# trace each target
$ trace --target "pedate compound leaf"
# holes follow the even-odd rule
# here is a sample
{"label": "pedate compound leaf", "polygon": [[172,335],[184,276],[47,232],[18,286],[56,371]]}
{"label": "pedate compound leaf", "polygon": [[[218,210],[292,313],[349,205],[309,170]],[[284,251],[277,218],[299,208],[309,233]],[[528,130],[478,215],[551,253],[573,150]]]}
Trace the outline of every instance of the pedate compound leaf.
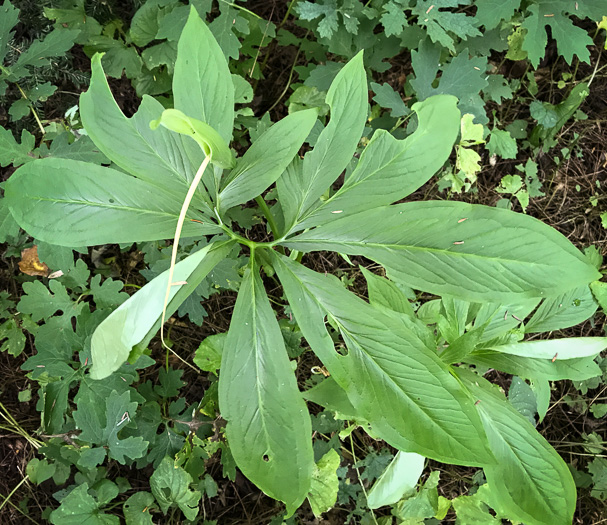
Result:
{"label": "pedate compound leaf", "polygon": [[[468,396],[438,357],[428,341],[429,331],[404,315],[389,315],[375,308],[345,289],[335,277],[318,274],[285,257],[273,254],[273,265],[280,279],[296,319],[307,341],[329,371],[333,379],[345,390],[350,401],[362,418],[369,422],[375,434],[397,448],[421,454],[439,461],[465,465],[480,465],[492,462],[492,457],[486,448],[481,424]],[[325,315],[337,326],[347,346],[347,355],[339,354],[324,324]]]}
{"label": "pedate compound leaf", "polygon": [[203,153],[194,144],[189,148],[186,142],[191,142],[188,138],[177,135],[164,128],[156,131],[150,129],[150,122],[159,117],[164,108],[160,103],[151,97],[144,96],[138,110],[133,117],[127,118],[115,102],[106,79],[101,63],[102,54],[97,54],[93,57],[91,66],[92,70],[90,88],[80,97],[80,108],[83,124],[88,134],[103,153],[120,167],[134,176],[157,186],[165,192],[172,194],[179,188],[184,195],[204,157]]}
{"label": "pedate compound leaf", "polygon": [[[115,243],[128,243],[173,238],[182,202],[180,198],[160,191],[157,187],[113,169],[73,160],[48,158],[31,162],[17,170],[7,183],[5,196],[9,207],[17,223],[36,239],[61,246],[77,247]],[[190,209],[187,216],[204,223],[186,221],[181,237],[217,233],[221,231],[217,226],[208,222],[200,212]]]}
{"label": "pedate compound leaf", "polygon": [[457,202],[430,201],[426,202],[413,202],[370,210],[314,228],[282,243],[289,248],[305,252],[323,250],[365,256],[384,266],[391,277],[413,288],[440,295],[446,294],[470,301],[499,303],[555,295],[600,278],[600,274],[587,260],[563,235],[536,219],[506,210]]}
{"label": "pedate compound leaf", "polygon": [[232,135],[234,116],[234,88],[230,72],[222,50],[205,23],[199,16],[194,6],[191,6],[190,13],[178,44],[178,49],[173,80],[173,90],[175,102],[175,108],[194,118],[202,121],[217,131],[224,141],[229,143]]}
{"label": "pedate compound leaf", "polygon": [[288,512],[292,513],[303,501],[309,492],[314,463],[311,439],[311,423],[305,403],[300,393],[287,355],[279,325],[267,297],[257,269],[254,265],[246,273],[240,288],[222,357],[219,381],[219,404],[222,416],[227,422],[226,433],[236,464],[248,478],[271,497],[285,502]]}
{"label": "pedate compound leaf", "polygon": [[404,140],[398,140],[384,130],[377,131],[363,152],[359,162],[353,172],[346,180],[338,192],[309,214],[304,219],[297,227],[298,230],[325,223],[375,207],[392,203],[407,196],[428,181],[449,157],[460,127],[460,115],[455,97],[442,95],[430,98],[412,106],[418,117],[418,129]]}
{"label": "pedate compound leaf", "polygon": [[150,486],[153,494],[160,507],[165,515],[170,507],[174,505],[178,506],[188,520],[193,521],[198,514],[199,510],[198,506],[201,496],[201,492],[190,490],[190,485],[193,481],[192,476],[181,467],[175,464],[175,461],[171,457],[166,456],[155,470],[150,479]]}
{"label": "pedate compound leaf", "polygon": [[227,183],[219,196],[220,210],[227,210],[235,205],[244,203],[259,195],[280,177],[302,145],[315,124],[317,112],[313,109],[296,112],[286,117],[273,125],[259,137],[242,157],[237,160],[235,168],[231,172]]}
{"label": "pedate compound leaf", "polygon": [[366,77],[363,62],[363,55],[361,51],[341,69],[332,83],[325,101],[331,107],[331,117],[329,123],[320,134],[314,149],[305,155],[301,177],[295,176],[296,172],[288,171],[278,181],[277,187],[280,200],[282,204],[287,229],[291,229],[307,210],[317,204],[319,198],[349,164],[355,152],[366,121],[368,104]]}
{"label": "pedate compound leaf", "polygon": [[[147,284],[110,314],[96,329],[91,340],[91,358],[92,362],[91,377],[96,380],[105,378],[118,369],[128,358],[133,347],[144,341],[146,345],[159,328],[163,307],[163,301],[166,291],[169,271],[167,270]],[[173,277],[174,282],[188,282],[171,288],[166,318],[176,310],[183,301],[200,283],[217,264],[226,257],[233,245],[232,241],[208,246],[194,253],[175,265]]]}
{"label": "pedate compound leaf", "polygon": [[176,109],[168,109],[163,111],[161,116],[156,120],[151,122],[150,126],[152,130],[156,130],[160,125],[174,132],[191,137],[197,143],[207,156],[211,156],[211,162],[219,167],[229,169],[234,167],[235,161],[227,143],[223,139],[211,126],[197,119],[188,117],[182,112]]}
{"label": "pedate compound leaf", "polygon": [[491,489],[489,503],[499,512],[506,509],[509,518],[531,525],[550,525],[571,523],[575,507],[576,495],[575,485],[568,467],[557,453],[535,429],[527,419],[516,411],[505,399],[499,390],[482,377],[467,370],[458,368],[456,373],[463,383],[480,402],[476,404],[489,440],[490,447],[499,462],[484,467],[486,478]]}

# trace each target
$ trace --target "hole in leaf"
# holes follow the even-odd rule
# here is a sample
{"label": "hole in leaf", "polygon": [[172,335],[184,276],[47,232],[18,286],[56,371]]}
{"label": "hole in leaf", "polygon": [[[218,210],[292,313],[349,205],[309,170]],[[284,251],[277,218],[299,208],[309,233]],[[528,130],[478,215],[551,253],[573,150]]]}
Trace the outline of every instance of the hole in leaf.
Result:
{"label": "hole in leaf", "polygon": [[110,204],[111,203],[114,203],[115,202],[114,199],[109,199]]}
{"label": "hole in leaf", "polygon": [[267,454],[264,454],[262,457],[262,458],[264,462],[268,462],[270,458],[269,457]]}

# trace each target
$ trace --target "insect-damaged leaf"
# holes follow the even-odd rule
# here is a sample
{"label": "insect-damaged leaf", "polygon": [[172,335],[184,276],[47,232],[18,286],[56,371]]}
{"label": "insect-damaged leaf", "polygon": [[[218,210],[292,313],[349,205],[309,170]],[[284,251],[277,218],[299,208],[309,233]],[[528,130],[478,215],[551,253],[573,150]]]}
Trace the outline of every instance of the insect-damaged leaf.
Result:
{"label": "insect-damaged leaf", "polygon": [[245,475],[271,497],[284,501],[289,512],[293,512],[303,501],[309,492],[314,463],[311,438],[311,424],[308,412],[299,390],[287,355],[279,325],[266,295],[257,267],[253,266],[246,273],[240,288],[222,357],[219,384],[219,403],[222,415],[228,421],[226,432],[235,461]]}

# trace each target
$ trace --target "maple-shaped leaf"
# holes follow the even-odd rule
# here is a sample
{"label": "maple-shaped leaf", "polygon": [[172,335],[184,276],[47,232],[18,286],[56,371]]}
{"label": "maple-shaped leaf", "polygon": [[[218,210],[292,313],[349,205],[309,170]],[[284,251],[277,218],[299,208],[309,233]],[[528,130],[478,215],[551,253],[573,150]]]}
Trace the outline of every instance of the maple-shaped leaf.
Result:
{"label": "maple-shaped leaf", "polygon": [[165,457],[150,478],[150,484],[152,492],[165,515],[170,507],[174,505],[178,506],[184,514],[188,520],[194,520],[198,514],[199,509],[198,506],[201,496],[201,492],[191,490],[190,485],[193,481],[192,477],[170,457]]}
{"label": "maple-shaped leaf", "polygon": [[455,41],[451,34],[457,35],[461,39],[465,40],[469,37],[480,36],[481,32],[477,28],[478,22],[474,17],[470,17],[463,13],[455,13],[448,11],[441,11],[441,8],[451,8],[470,4],[470,0],[420,0],[412,10],[413,14],[418,16],[418,24],[426,28],[428,35],[432,41],[440,44],[455,53]]}
{"label": "maple-shaped leaf", "polygon": [[62,500],[59,508],[50,513],[50,522],[55,525],[120,525],[120,519],[116,516],[109,515],[100,511],[100,505],[88,492],[88,483],[85,482],[75,488]]}
{"label": "maple-shaped leaf", "polygon": [[30,155],[35,146],[35,137],[25,129],[21,133],[21,143],[18,143],[11,131],[0,126],[0,167],[5,167],[11,164],[16,167],[29,161],[34,160],[35,156]]}
{"label": "maple-shaped leaf", "polygon": [[82,347],[82,341],[73,330],[70,320],[62,317],[53,317],[38,329],[35,339],[36,354],[28,359],[21,368],[31,372],[31,378],[35,379],[44,373],[51,377],[67,377],[73,375],[74,369],[70,366],[74,363],[73,356],[75,350]]}
{"label": "maple-shaped leaf", "polygon": [[401,117],[407,115],[410,111],[400,96],[389,84],[385,83],[382,85],[372,82],[371,81],[370,87],[376,94],[373,100],[379,104],[382,108],[390,109],[390,116],[395,117]]}
{"label": "maple-shaped leaf", "polygon": [[234,34],[234,30],[238,31],[240,34],[245,35],[249,34],[249,29],[248,20],[240,16],[238,11],[228,6],[224,6],[220,3],[222,6],[222,13],[208,26],[227,59],[233,58],[237,60],[239,57],[239,52],[241,45],[239,38]]}
{"label": "maple-shaped leaf", "polygon": [[337,5],[335,0],[326,0],[322,3],[314,3],[309,1],[299,2],[295,8],[301,20],[313,20],[321,17],[318,27],[318,33],[321,38],[330,38],[337,31],[339,24]]}
{"label": "maple-shaped leaf", "polygon": [[503,99],[512,99],[513,95],[513,91],[508,82],[502,74],[492,74],[487,77],[488,85],[482,91],[492,100],[501,105]]}
{"label": "maple-shaped leaf", "polygon": [[[546,26],[550,26],[552,36],[556,41],[559,54],[571,65],[574,54],[582,61],[588,63],[590,57],[588,47],[594,44],[587,32],[574,24],[568,15],[583,16],[587,14],[593,14],[594,10],[584,9],[586,2],[571,2],[567,0],[537,0],[527,8],[528,13],[521,26],[527,31],[521,48],[528,53],[529,60],[536,68],[544,54],[548,39]],[[583,10],[577,10],[581,6]]]}
{"label": "maple-shaped leaf", "polygon": [[122,440],[118,436],[122,429],[131,424],[131,417],[135,415],[137,408],[137,402],[131,402],[130,389],[119,395],[116,391],[112,391],[106,401],[105,421],[101,421],[93,404],[94,402],[83,397],[73,415],[76,424],[82,431],[78,439],[91,443],[108,447],[108,456],[122,464],[126,463],[127,458],[132,459],[140,458],[146,454],[148,447],[148,442],[139,437],[128,437]]}
{"label": "maple-shaped leaf", "polygon": [[384,12],[380,18],[380,21],[384,27],[385,36],[397,36],[401,34],[408,25],[407,18],[403,10],[403,6],[393,1],[389,1],[384,7]]}
{"label": "maple-shaped leaf", "polygon": [[41,281],[29,282],[23,283],[23,290],[25,294],[17,305],[17,309],[22,313],[31,315],[32,320],[37,322],[43,319],[47,319],[54,315],[57,311],[62,311],[62,317],[70,319],[79,315],[87,303],[81,302],[73,301],[62,284],[56,280],[50,280],[48,289]]}
{"label": "maple-shaped leaf", "polygon": [[121,291],[125,285],[120,281],[107,278],[101,284],[101,275],[98,274],[91,279],[90,287],[95,303],[98,308],[114,308],[118,306],[128,299],[129,295],[125,292]]}
{"label": "maple-shaped leaf", "polygon": [[[448,94],[456,96],[459,100],[458,106],[463,114],[469,113],[475,115],[475,121],[483,124],[488,122],[485,111],[485,105],[479,93],[488,86],[486,73],[487,61],[486,57],[470,57],[466,49],[443,66],[439,66],[441,50],[427,39],[421,42],[418,51],[412,51],[411,55],[413,68],[416,78],[411,81],[411,85],[414,89],[420,101],[437,94]],[[443,71],[437,87],[433,87],[433,83],[440,69]]]}
{"label": "maple-shaped leaf", "polygon": [[484,26],[487,30],[492,29],[498,26],[502,20],[511,20],[515,12],[520,6],[521,0],[477,0],[476,3],[477,9],[476,18],[479,24]]}
{"label": "maple-shaped leaf", "polygon": [[0,347],[0,352],[7,351],[10,355],[17,356],[21,354],[25,346],[26,338],[15,318],[11,318],[0,325],[0,342],[4,341]]}

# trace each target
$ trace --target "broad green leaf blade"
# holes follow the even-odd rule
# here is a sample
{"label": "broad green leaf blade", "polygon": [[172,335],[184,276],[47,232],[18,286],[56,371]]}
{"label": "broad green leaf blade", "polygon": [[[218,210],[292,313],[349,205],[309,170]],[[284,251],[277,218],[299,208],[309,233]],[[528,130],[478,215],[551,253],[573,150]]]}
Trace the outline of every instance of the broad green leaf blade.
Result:
{"label": "broad green leaf blade", "polygon": [[219,195],[220,209],[225,211],[238,204],[242,204],[259,195],[280,177],[302,145],[316,121],[316,111],[311,109],[297,112],[286,117],[272,126],[256,140],[244,155],[237,161],[236,166],[230,174],[230,179]]}
{"label": "broad green leaf blade", "polygon": [[292,205],[286,206],[285,224],[289,230],[305,213],[308,209],[316,204],[319,198],[337,178],[352,159],[363,131],[367,116],[368,104],[368,94],[362,52],[360,52],[341,69],[331,85],[325,101],[331,107],[331,117],[329,123],[321,133],[314,149],[304,157],[302,178],[280,177],[278,185],[278,191],[281,202],[284,194],[288,194]]}
{"label": "broad green leaf blade", "polygon": [[151,130],[156,130],[160,125],[174,132],[188,136],[195,140],[196,142],[206,155],[211,157],[211,162],[221,168],[234,168],[235,162],[232,153],[228,145],[218,133],[217,131],[207,124],[197,119],[188,117],[182,112],[176,109],[168,109],[163,111],[160,117],[150,123]]}
{"label": "broad green leaf blade", "polygon": [[573,337],[571,338],[531,341],[495,346],[489,346],[485,348],[508,355],[527,357],[537,359],[564,360],[587,357],[595,357],[603,350],[607,347],[607,337]]}
{"label": "broad green leaf blade", "polygon": [[351,420],[361,419],[356,410],[350,402],[344,389],[340,387],[333,378],[329,377],[310,389],[302,393],[304,398],[339,414],[341,419],[353,419]]}
{"label": "broad green leaf blade", "polygon": [[181,192],[185,193],[204,157],[198,146],[191,147],[184,142],[190,139],[175,134],[164,128],[155,131],[150,128],[150,122],[159,117],[164,109],[160,103],[151,97],[144,96],[137,112],[133,117],[127,118],[115,102],[106,79],[101,63],[102,54],[97,54],[93,57],[91,66],[92,70],[90,88],[80,97],[80,109],[84,127],[96,146],[110,159],[127,172],[140,179],[155,185],[170,193]]}
{"label": "broad green leaf blade", "polygon": [[492,368],[528,379],[538,379],[554,381],[568,379],[574,381],[581,381],[602,375],[601,369],[596,363],[592,357],[584,357],[562,360],[554,359],[554,355],[549,359],[538,359],[506,354],[489,350],[477,350],[465,357],[465,362],[483,367]]}
{"label": "broad green leaf blade", "polygon": [[531,217],[506,210],[459,202],[430,201],[408,203],[379,208],[334,221],[298,235],[281,244],[303,252],[325,250],[367,257],[383,265],[392,277],[413,288],[440,295],[449,295],[475,302],[518,302],[530,298],[552,296],[600,278],[600,274],[566,238],[554,229]]}
{"label": "broad green leaf blade", "polygon": [[[418,453],[440,461],[466,465],[480,465],[493,461],[487,450],[481,426],[471,400],[420,333],[423,329],[407,316],[386,315],[345,289],[335,277],[318,274],[285,257],[273,254],[273,265],[277,272],[297,321],[308,343],[330,372],[333,379],[345,390],[350,401],[362,418],[370,423],[374,433],[400,450]],[[326,315],[338,326],[348,350],[347,356],[339,354],[323,322]]]}
{"label": "broad green leaf blade", "polygon": [[311,424],[306,405],[299,391],[291,365],[287,355],[279,325],[267,297],[257,268],[253,266],[246,273],[240,288],[222,357],[219,385],[219,403],[222,416],[227,422],[226,433],[236,464],[248,478],[270,496],[286,503],[288,512],[294,511],[303,501],[309,492],[314,463],[311,439]]}
{"label": "broad green leaf blade", "polygon": [[[21,227],[37,239],[56,245],[72,247],[157,240],[170,238],[174,236],[182,201],[150,184],[112,169],[72,160],[48,158],[34,161],[21,167],[7,182],[5,196],[12,214]],[[195,210],[189,210],[187,217],[203,223],[186,221],[181,237],[220,233],[220,229]]]}
{"label": "broad green leaf blade", "polygon": [[[159,330],[169,271],[168,269],[147,284],[111,313],[96,329],[91,340],[91,353],[92,367],[90,373],[93,379],[103,379],[119,368],[128,358],[132,348],[143,340],[148,340]],[[175,265],[173,277],[173,282],[187,282],[182,285],[172,286],[167,309],[167,316],[176,311],[179,306],[218,263],[226,257],[233,245],[233,241],[209,245],[194,253]]]}
{"label": "broad green leaf blade", "polygon": [[362,153],[359,163],[335,195],[328,199],[318,208],[314,210],[296,227],[299,230],[347,216],[372,208],[393,203],[407,196],[424,184],[448,159],[460,129],[460,112],[457,106],[457,99],[449,95],[438,95],[412,105],[418,119],[418,129],[404,140],[396,140],[388,131],[378,130]]}
{"label": "broad green leaf blade", "polygon": [[593,296],[589,286],[581,286],[556,297],[545,299],[525,326],[525,333],[531,333],[552,331],[574,326],[590,318],[595,313],[598,308],[598,304]]}
{"label": "broad green leaf blade", "polygon": [[187,22],[179,40],[173,83],[173,89],[175,108],[194,118],[203,121],[217,131],[227,144],[231,141],[234,118],[234,88],[229,68],[223,53],[205,22],[200,17],[192,5]]}
{"label": "broad green leaf blade", "polygon": [[414,490],[421,475],[424,468],[425,458],[417,454],[398,451],[396,455],[392,461],[380,476],[367,495],[367,503],[370,509],[375,509],[385,505],[391,505],[396,503],[409,492]]}
{"label": "broad green leaf blade", "polygon": [[467,370],[457,369],[457,374],[464,384],[479,401],[476,405],[488,437],[491,448],[498,461],[495,465],[490,465],[484,468],[488,484],[491,488],[491,505],[499,511],[503,510],[510,519],[523,522],[527,525],[550,525],[571,523],[575,509],[576,493],[575,485],[567,465],[550,445],[534,428],[525,417],[518,413],[505,399],[498,389],[483,378]]}

